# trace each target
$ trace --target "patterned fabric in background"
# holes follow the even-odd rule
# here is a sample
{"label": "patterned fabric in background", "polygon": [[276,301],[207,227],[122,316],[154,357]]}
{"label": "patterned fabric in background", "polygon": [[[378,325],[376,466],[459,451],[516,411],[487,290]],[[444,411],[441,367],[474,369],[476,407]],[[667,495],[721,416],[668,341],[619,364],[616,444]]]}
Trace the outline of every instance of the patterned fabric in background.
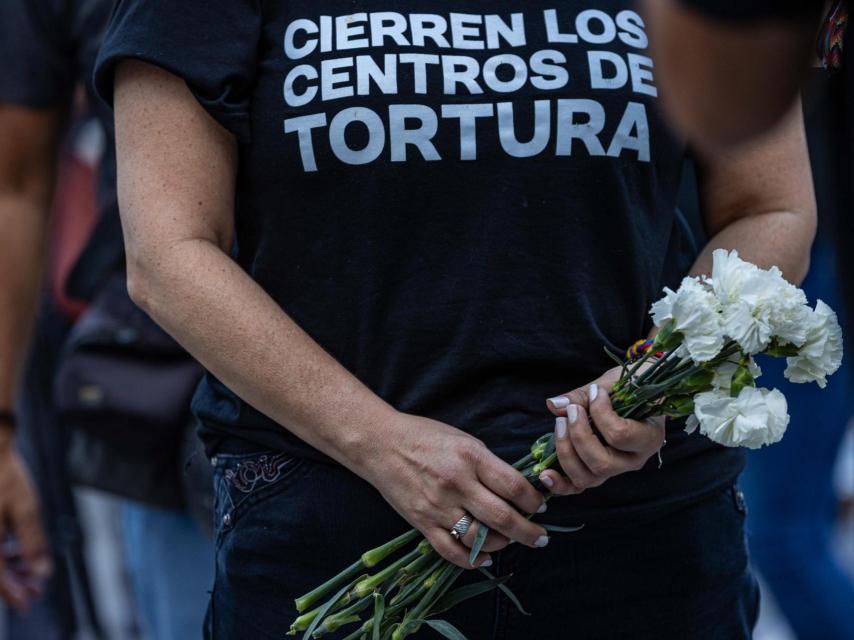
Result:
{"label": "patterned fabric in background", "polygon": [[848,24],[849,13],[847,0],[836,0],[828,14],[818,38],[818,54],[824,68],[830,70],[836,70],[842,67],[844,43]]}

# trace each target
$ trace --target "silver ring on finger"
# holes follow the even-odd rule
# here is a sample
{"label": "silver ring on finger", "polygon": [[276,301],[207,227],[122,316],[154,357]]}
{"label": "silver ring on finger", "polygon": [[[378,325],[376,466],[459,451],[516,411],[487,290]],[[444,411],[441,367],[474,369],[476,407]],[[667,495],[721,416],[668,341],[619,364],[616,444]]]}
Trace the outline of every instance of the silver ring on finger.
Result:
{"label": "silver ring on finger", "polygon": [[469,530],[473,522],[472,515],[466,514],[455,523],[449,533],[455,540],[460,541],[466,534]]}

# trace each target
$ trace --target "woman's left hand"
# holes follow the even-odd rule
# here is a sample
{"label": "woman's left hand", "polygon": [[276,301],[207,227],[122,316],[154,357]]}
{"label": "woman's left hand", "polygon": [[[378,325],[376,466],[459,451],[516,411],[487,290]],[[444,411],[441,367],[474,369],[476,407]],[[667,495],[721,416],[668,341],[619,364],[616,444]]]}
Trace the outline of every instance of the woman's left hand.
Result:
{"label": "woman's left hand", "polygon": [[[620,368],[614,368],[592,383],[547,401],[548,408],[556,416],[555,441],[559,462],[566,476],[553,469],[545,471],[539,477],[544,486],[555,495],[572,495],[602,484],[610,478],[627,472],[639,470],[663,445],[665,436],[664,417],[657,417],[639,421],[620,417],[612,408],[609,391],[620,375]],[[603,444],[592,429],[591,419],[607,443]]]}

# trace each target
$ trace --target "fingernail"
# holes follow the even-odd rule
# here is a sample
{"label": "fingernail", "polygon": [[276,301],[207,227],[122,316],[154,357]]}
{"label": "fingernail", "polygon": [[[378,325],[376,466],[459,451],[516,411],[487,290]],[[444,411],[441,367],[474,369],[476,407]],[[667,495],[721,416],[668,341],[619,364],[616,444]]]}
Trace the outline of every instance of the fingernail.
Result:
{"label": "fingernail", "polygon": [[550,402],[558,409],[567,407],[570,402],[568,398],[564,396],[557,396],[549,399],[549,403]]}
{"label": "fingernail", "polygon": [[540,482],[546,487],[550,489],[554,486],[554,482],[550,476],[542,472],[539,477]]}
{"label": "fingernail", "polygon": [[555,423],[555,430],[557,438],[565,438],[567,431],[567,419],[563,417],[557,417]]}
{"label": "fingernail", "polygon": [[535,546],[539,548],[545,547],[549,542],[549,540],[548,536],[541,536],[535,541]]}
{"label": "fingernail", "polygon": [[589,396],[590,402],[596,401],[595,400],[598,394],[598,387],[596,383],[590,385],[589,390]]}
{"label": "fingernail", "polygon": [[481,567],[489,567],[493,565],[493,561],[491,558],[487,558],[480,566]]}
{"label": "fingernail", "polygon": [[538,514],[542,514],[542,513],[546,512],[547,508],[547,504],[544,502],[543,502],[537,511]]}
{"label": "fingernail", "polygon": [[570,424],[574,424],[576,422],[578,415],[578,407],[575,405],[570,405],[567,410],[568,419]]}

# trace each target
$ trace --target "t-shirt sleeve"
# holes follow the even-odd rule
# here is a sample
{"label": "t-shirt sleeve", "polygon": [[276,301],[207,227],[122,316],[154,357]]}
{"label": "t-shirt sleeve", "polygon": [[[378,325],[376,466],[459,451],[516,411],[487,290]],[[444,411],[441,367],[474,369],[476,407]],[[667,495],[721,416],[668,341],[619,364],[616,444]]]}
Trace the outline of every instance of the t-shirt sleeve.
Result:
{"label": "t-shirt sleeve", "polygon": [[0,5],[0,88],[0,101],[30,108],[47,108],[63,106],[68,102],[75,79],[75,67],[71,48],[58,26],[63,6],[55,0],[1,0]]}
{"label": "t-shirt sleeve", "polygon": [[727,21],[738,22],[753,22],[767,20],[796,20],[816,16],[823,6],[823,0],[679,0],[683,5],[697,10],[711,17]]}
{"label": "t-shirt sleeve", "polygon": [[242,142],[248,142],[251,135],[249,116],[252,91],[255,83],[258,50],[262,24],[261,0],[235,0],[213,3],[208,0],[117,0],[97,61],[95,72],[95,89],[103,100],[112,105],[115,66],[121,59],[134,58],[160,67],[184,79],[198,101],[208,113]]}

